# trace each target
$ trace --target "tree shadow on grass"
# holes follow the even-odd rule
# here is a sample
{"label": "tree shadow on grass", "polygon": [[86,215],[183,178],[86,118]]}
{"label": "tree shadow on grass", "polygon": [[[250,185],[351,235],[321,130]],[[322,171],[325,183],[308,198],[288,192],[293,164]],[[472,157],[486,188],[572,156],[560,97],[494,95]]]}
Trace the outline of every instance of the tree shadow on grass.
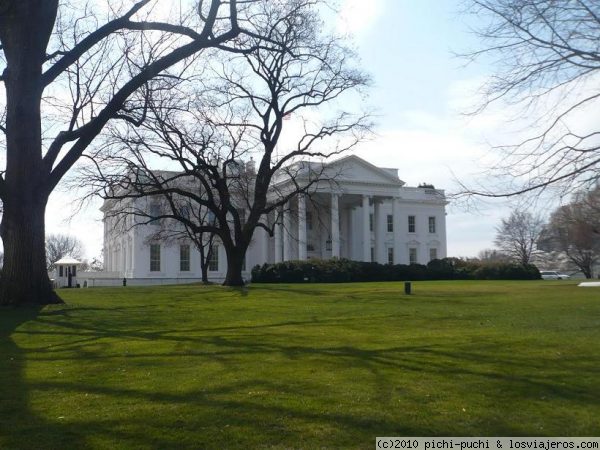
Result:
{"label": "tree shadow on grass", "polygon": [[[535,376],[528,377],[509,373],[519,368],[534,375],[550,367],[562,370],[582,362],[577,358],[562,357],[558,360],[552,359],[523,357],[503,351],[506,344],[490,339],[477,342],[402,345],[371,348],[367,346],[341,345],[328,346],[321,342],[298,343],[293,339],[280,340],[287,327],[295,328],[345,326],[352,326],[353,322],[365,320],[360,317],[347,317],[284,321],[250,325],[241,324],[236,326],[144,330],[131,327],[117,328],[114,323],[80,323],[66,315],[63,320],[58,320],[55,313],[44,313],[44,325],[52,325],[52,330],[26,330],[19,333],[35,336],[42,341],[44,336],[64,336],[69,338],[65,343],[31,348],[38,354],[33,358],[38,361],[49,360],[106,359],[124,356],[120,354],[111,355],[109,351],[85,351],[86,347],[101,340],[110,339],[129,341],[166,342],[183,346],[181,351],[170,351],[172,356],[222,357],[279,354],[291,359],[307,357],[320,357],[346,361],[347,365],[387,367],[410,371],[417,371],[453,375],[473,375],[493,380],[504,380],[523,384],[525,388],[547,389],[562,397],[596,401],[596,396],[590,397],[567,383],[556,387],[551,379],[545,381]],[[152,358],[164,356],[161,352],[139,352],[127,354],[127,358]],[[595,366],[593,356],[589,354],[585,364],[596,374],[600,371],[600,358]],[[509,369],[506,373],[500,374],[478,368],[493,365]],[[389,314],[375,317],[380,321],[396,317]],[[446,316],[434,320],[457,320],[454,316]],[[60,355],[66,351],[74,353],[70,356]],[[468,316],[459,318],[467,321],[473,319]],[[16,321],[17,326],[22,322]]]}
{"label": "tree shadow on grass", "polygon": [[[330,444],[334,442],[363,447],[367,444],[355,439],[381,435],[453,435],[462,429],[440,421],[435,429],[410,420],[410,414],[385,415],[384,409],[403,406],[387,404],[393,387],[406,388],[404,408],[429,408],[409,385],[401,386],[406,379],[395,374],[402,373],[437,380],[464,382],[488,387],[490,398],[502,399],[507,390],[522,402],[545,396],[557,397],[588,408],[598,404],[591,386],[569,384],[569,366],[584,368],[579,359],[529,358],[504,351],[502,344],[491,339],[481,342],[432,342],[420,345],[397,342],[391,345],[368,345],[339,339],[331,342],[308,339],[312,333],[304,333],[299,340],[280,328],[351,322],[360,318],[341,318],[322,320],[273,321],[265,324],[183,329],[141,327],[144,320],[123,316],[122,322],[115,322],[116,316],[68,316],[72,311],[65,307],[59,310],[2,313],[1,334],[4,355],[12,358],[13,364],[3,369],[0,389],[2,414],[0,448],[84,448],[89,446],[87,435],[107,444],[119,442],[125,447],[178,448],[248,447],[272,445],[312,447],[310,438],[304,443],[298,441],[306,430],[328,430]],[[17,333],[32,336],[36,346],[27,350],[30,364],[71,360],[85,366],[124,357],[123,353],[112,348],[111,342],[148,342],[127,355],[126,359],[152,370],[189,365],[200,369],[207,364],[219,364],[224,380],[205,379],[206,387],[178,390],[172,386],[153,387],[124,383],[114,378],[104,384],[92,378],[58,380],[44,379],[27,383],[24,374],[26,354],[13,340],[16,328],[35,318],[45,326],[35,329],[21,328]],[[76,429],[43,419],[31,411],[28,395],[31,390],[65,396],[94,395],[116,408],[132,408],[119,419],[91,414],[75,423]],[[352,405],[335,393],[330,394],[320,376],[358,369],[363,370],[362,381],[373,383],[372,408],[345,410]],[[271,377],[249,372],[243,380],[233,381],[225,377],[256,360],[274,361],[278,368]],[[506,419],[493,417],[494,422],[477,430],[498,430],[507,435],[521,435],[524,429],[512,422],[508,413]],[[282,367],[293,364],[299,367],[303,364],[313,365],[315,376],[307,379],[282,374]],[[563,375],[543,374],[544,370],[553,363]],[[600,360],[589,358],[585,366],[588,372],[600,364]],[[64,337],[49,347],[44,344],[48,338]],[[507,404],[498,408],[501,414],[510,412]],[[327,406],[322,398],[329,398],[333,404]],[[254,396],[255,391],[265,391],[261,397]],[[399,418],[408,418],[405,423],[399,423]],[[440,392],[434,385],[431,392]]]}
{"label": "tree shadow on grass", "polygon": [[[294,402],[262,402],[259,398],[245,397],[246,392],[263,390],[277,397],[289,397],[299,402],[310,401],[327,394],[317,380],[305,380],[296,385],[289,379],[264,379],[250,373],[247,379],[236,382],[224,382],[204,389],[179,392],[172,390],[149,390],[130,386],[86,384],[71,380],[55,382],[41,382],[34,384],[34,389],[53,390],[68,395],[79,395],[84,392],[115,399],[128,404],[137,402],[168,411],[185,411],[178,421],[161,415],[142,416],[134,415],[127,419],[127,430],[118,430],[124,425],[106,421],[82,423],[82,431],[108,436],[114,434],[131,443],[135,442],[169,447],[176,444],[168,434],[169,427],[179,426],[200,440],[196,427],[205,427],[214,440],[218,435],[225,446],[235,446],[235,427],[255,433],[264,443],[279,444],[278,439],[289,439],[288,444],[299,437],[289,424],[310,423],[313,428],[331,428],[331,443],[352,431],[363,437],[367,435],[440,435],[457,434],[457,428],[440,426],[427,428],[409,422],[401,423],[384,414],[373,416],[332,408],[301,408]],[[209,342],[218,349],[205,353],[168,355],[172,358],[184,357],[191,361],[196,357],[198,367],[209,360],[220,360],[226,370],[235,370],[239,355],[254,355],[265,358],[274,353],[285,355],[289,360],[306,358],[312,362],[317,356],[323,365],[330,363],[340,370],[351,367],[362,367],[372,373],[381,392],[370,402],[380,402],[382,409],[390,408],[385,399],[395,382],[389,376],[391,370],[400,370],[429,376],[443,374],[450,378],[473,379],[487,381],[492,395],[500,395],[502,390],[511,390],[520,401],[527,401],[529,396],[550,395],[577,402],[583,406],[596,404],[596,396],[590,391],[563,384],[561,379],[545,379],[534,375],[537,365],[533,363],[526,374],[514,374],[490,371],[482,365],[504,363],[509,361],[462,350],[452,351],[447,347],[429,346],[413,346],[366,349],[350,346],[317,348],[306,345],[244,342],[240,339],[214,339]],[[525,432],[509,420],[509,414],[506,421],[497,418],[493,428],[512,435],[520,435]],[[131,359],[159,360],[164,353],[131,355]],[[407,394],[406,404],[413,408],[422,400],[413,394]],[[240,446],[246,445],[248,441],[239,441]],[[203,346],[210,345],[207,339]],[[83,362],[87,357],[78,358]]]}
{"label": "tree shadow on grass", "polygon": [[43,308],[32,306],[19,308],[5,307],[0,307],[0,448],[5,449],[81,448],[85,448],[85,442],[67,428],[58,422],[51,422],[39,416],[31,407],[30,388],[25,371],[27,363],[27,353],[14,341],[14,333],[21,326],[35,320]]}

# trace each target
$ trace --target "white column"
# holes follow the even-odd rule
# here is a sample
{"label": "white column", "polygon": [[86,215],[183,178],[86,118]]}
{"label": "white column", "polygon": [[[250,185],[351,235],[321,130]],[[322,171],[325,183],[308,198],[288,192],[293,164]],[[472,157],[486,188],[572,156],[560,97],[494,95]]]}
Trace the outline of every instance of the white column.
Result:
{"label": "white column", "polygon": [[133,277],[133,262],[134,258],[132,241],[129,237],[127,242],[128,250],[128,271],[130,276]]}
{"label": "white column", "polygon": [[382,210],[381,205],[381,201],[376,201],[374,204],[374,224],[375,254],[375,260],[380,263],[383,264],[387,263],[387,256],[385,253],[385,232],[382,228],[386,225],[384,221],[381,216]]}
{"label": "white column", "polygon": [[369,203],[370,197],[366,195],[362,195],[362,208],[363,222],[362,226],[363,236],[363,261],[371,262],[371,242],[370,219],[370,208]]}
{"label": "white column", "polygon": [[291,214],[289,202],[285,207],[284,205],[283,216],[283,260],[288,261],[292,259],[291,236],[292,221]]}
{"label": "white column", "polygon": [[332,257],[340,258],[340,230],[339,209],[338,194],[333,193],[331,196],[331,229],[332,251]]}
{"label": "white column", "polygon": [[282,219],[277,213],[275,218],[277,221],[274,226],[274,235],[275,247],[274,251],[275,257],[275,263],[278,263],[282,261],[282,250],[283,246],[282,237],[282,228],[281,221]]}
{"label": "white column", "polygon": [[307,260],[307,238],[306,215],[306,200],[304,195],[300,194],[298,197],[298,260]]}
{"label": "white column", "polygon": [[136,258],[138,257],[138,253],[136,247],[136,238],[137,228],[135,227],[134,226],[130,232],[132,237],[131,238],[131,253],[132,257],[131,262],[131,269],[132,277],[136,277],[136,272],[135,274],[136,266]]}
{"label": "white column", "polygon": [[123,276],[126,276],[127,266],[127,259],[128,255],[126,241],[124,238],[122,241],[122,268]]}
{"label": "white column", "polygon": [[401,252],[399,234],[400,236],[400,207],[398,198],[393,198],[392,201],[393,228],[393,236],[394,258],[394,264],[401,264]]}

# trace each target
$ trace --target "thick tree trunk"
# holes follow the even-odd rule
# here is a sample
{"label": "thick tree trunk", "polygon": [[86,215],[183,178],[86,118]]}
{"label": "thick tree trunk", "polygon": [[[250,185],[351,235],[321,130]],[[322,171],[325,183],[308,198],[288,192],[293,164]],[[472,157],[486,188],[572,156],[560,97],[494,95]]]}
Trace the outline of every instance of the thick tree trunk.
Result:
{"label": "thick tree trunk", "polygon": [[23,203],[15,205],[11,202],[4,205],[4,209],[1,228],[1,234],[4,244],[5,259],[0,284],[0,304],[7,305],[60,303],[60,299],[53,291],[46,268],[45,241],[44,227],[45,201],[34,203]]}
{"label": "thick tree trunk", "polygon": [[202,283],[205,284],[209,284],[208,273],[208,257],[210,257],[210,249],[209,247],[208,254],[209,255],[205,255],[205,248],[201,243],[198,247],[200,254],[201,275]]}
{"label": "thick tree trunk", "polygon": [[47,43],[56,17],[57,0],[22,0],[18,2],[10,2],[6,10],[0,12],[0,35],[6,59],[6,69],[3,75],[6,92],[6,141],[7,153],[5,178],[2,184],[3,215],[0,233],[3,240],[5,254],[0,289],[0,304],[46,304],[60,301],[52,289],[46,269],[44,216],[49,193],[46,185],[50,168],[44,166],[42,155],[41,122],[41,100],[43,89],[41,77]]}
{"label": "thick tree trunk", "polygon": [[237,246],[230,248],[226,246],[227,262],[227,270],[225,279],[223,283],[224,286],[244,286],[245,284],[242,274],[243,263],[246,252],[246,247],[241,248]]}
{"label": "thick tree trunk", "polygon": [[570,254],[567,251],[567,255],[572,263],[581,270],[584,275],[586,279],[592,278],[593,274],[592,265],[593,265],[591,260],[580,252],[576,255]]}
{"label": "thick tree trunk", "polygon": [[593,275],[592,272],[591,266],[587,265],[584,266],[580,268],[582,269],[582,270],[586,279],[591,279]]}
{"label": "thick tree trunk", "polygon": [[203,284],[210,284],[208,277],[208,266],[205,264],[203,264],[201,268],[201,279]]}

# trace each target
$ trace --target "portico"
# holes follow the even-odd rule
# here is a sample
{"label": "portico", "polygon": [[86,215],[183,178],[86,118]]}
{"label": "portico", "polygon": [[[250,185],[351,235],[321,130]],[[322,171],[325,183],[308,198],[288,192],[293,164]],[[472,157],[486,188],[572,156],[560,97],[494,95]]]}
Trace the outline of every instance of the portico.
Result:
{"label": "portico", "polygon": [[[359,158],[351,156],[330,165],[327,169],[336,175],[331,180],[319,181],[311,193],[300,195],[286,204],[279,212],[272,241],[271,262],[279,262],[296,259],[300,260],[338,257],[366,261],[376,261],[380,263],[409,263],[411,248],[406,244],[424,234],[422,228],[428,219],[420,220],[421,229],[409,231],[406,223],[408,212],[426,209],[433,211],[428,217],[439,217],[438,221],[445,234],[444,205],[443,191],[432,189],[406,188],[397,175],[397,170],[378,168]],[[445,254],[445,235],[443,242],[435,252],[440,257]],[[417,249],[424,252],[428,244],[418,242]],[[417,255],[417,261],[427,262],[427,254]],[[283,182],[278,189],[286,191]],[[439,244],[443,240],[428,240]]]}
{"label": "portico", "polygon": [[[324,193],[311,194],[308,199],[303,195],[286,205],[282,212],[282,220],[276,225],[274,235],[274,261],[279,262],[293,259],[304,260],[312,258],[322,258],[341,257],[358,260],[369,261],[373,260],[384,263],[388,263],[385,242],[391,238],[392,248],[398,248],[396,236],[393,232],[387,237],[387,210],[383,205],[396,204],[397,198],[378,195],[363,195],[334,192]],[[359,240],[361,245],[356,245]]]}

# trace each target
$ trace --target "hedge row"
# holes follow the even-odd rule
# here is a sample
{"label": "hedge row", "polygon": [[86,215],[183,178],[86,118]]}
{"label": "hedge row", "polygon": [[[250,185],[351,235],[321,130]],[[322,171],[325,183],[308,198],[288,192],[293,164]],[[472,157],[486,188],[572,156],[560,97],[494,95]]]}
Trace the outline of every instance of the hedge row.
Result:
{"label": "hedge row", "polygon": [[334,258],[329,260],[289,261],[282,263],[257,265],[252,270],[252,282],[261,283],[300,283],[323,282],[331,283],[342,282],[381,281],[405,281],[461,279],[512,280],[540,279],[540,274],[537,268],[531,265],[527,266],[505,263],[485,263],[468,261],[452,258],[431,261],[427,266],[418,264],[404,265],[381,264],[374,262],[365,262]]}

